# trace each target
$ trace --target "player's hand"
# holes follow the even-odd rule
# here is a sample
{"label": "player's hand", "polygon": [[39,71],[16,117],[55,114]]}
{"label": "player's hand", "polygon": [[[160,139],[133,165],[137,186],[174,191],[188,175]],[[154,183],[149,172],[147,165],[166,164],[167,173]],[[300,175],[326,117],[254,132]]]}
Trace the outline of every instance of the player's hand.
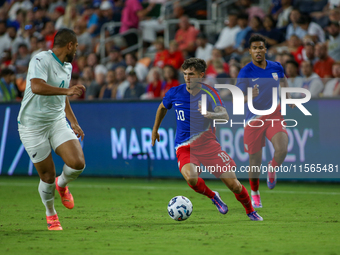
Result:
{"label": "player's hand", "polygon": [[69,96],[78,95],[76,96],[81,96],[86,90],[85,86],[78,84],[73,86],[68,89],[67,94]]}
{"label": "player's hand", "polygon": [[156,131],[154,132],[153,130],[152,135],[152,146],[156,145],[155,144],[156,139],[159,143],[160,140],[160,137],[158,132]]}
{"label": "player's hand", "polygon": [[289,104],[289,107],[293,109],[297,106],[294,104]]}
{"label": "player's hand", "polygon": [[252,97],[254,98],[258,96],[259,94],[259,87],[258,89],[259,85],[256,84],[252,90]]}
{"label": "player's hand", "polygon": [[83,141],[85,135],[83,131],[79,125],[80,124],[71,124],[71,127],[78,138],[81,137],[81,141]]}

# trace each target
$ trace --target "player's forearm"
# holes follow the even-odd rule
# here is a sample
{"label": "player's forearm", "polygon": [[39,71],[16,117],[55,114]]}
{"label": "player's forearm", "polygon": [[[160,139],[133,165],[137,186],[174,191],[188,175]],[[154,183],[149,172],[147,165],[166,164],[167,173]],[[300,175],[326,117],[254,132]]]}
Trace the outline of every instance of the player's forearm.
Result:
{"label": "player's forearm", "polygon": [[220,119],[229,120],[229,116],[227,112],[207,112],[208,117],[207,115],[207,117],[211,119]]}
{"label": "player's forearm", "polygon": [[167,112],[167,110],[163,105],[163,103],[161,103],[158,108],[157,111],[154,124],[153,128],[153,132],[157,132],[161,124],[161,123],[165,116]]}
{"label": "player's forearm", "polygon": [[67,95],[67,93],[68,89],[64,88],[55,87],[48,84],[44,81],[40,79],[32,79],[31,82],[31,89],[34,94],[43,95],[48,95],[46,96],[53,95]]}
{"label": "player's forearm", "polygon": [[216,108],[215,106],[214,112],[207,112],[207,113],[206,117],[212,119],[220,119],[229,120],[229,116],[225,108],[221,106],[217,106]]}
{"label": "player's forearm", "polygon": [[65,103],[65,111],[66,117],[70,122],[72,124],[78,124],[78,122],[76,118],[70,105],[69,99],[67,97]]}

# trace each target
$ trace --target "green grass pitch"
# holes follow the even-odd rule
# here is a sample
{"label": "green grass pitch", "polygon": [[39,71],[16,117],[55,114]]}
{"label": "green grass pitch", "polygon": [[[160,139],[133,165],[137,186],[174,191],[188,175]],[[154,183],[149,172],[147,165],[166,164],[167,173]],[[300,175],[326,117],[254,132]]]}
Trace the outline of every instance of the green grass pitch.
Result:
{"label": "green grass pitch", "polygon": [[[261,196],[264,208],[258,210],[264,222],[253,222],[248,219],[243,208],[228,189],[219,181],[207,181],[207,185],[213,190],[219,191],[222,198],[229,206],[229,214],[221,215],[209,199],[192,191],[183,180],[158,180],[148,181],[140,179],[89,178],[81,177],[69,185],[75,200],[75,207],[71,211],[63,207],[58,194],[56,196],[55,206],[64,231],[48,231],[46,226],[45,211],[37,191],[39,181],[38,177],[2,177],[0,179],[0,254],[49,254],[83,254],[199,254],[330,254],[340,254],[340,184],[300,183],[279,183],[274,190],[268,190],[265,183],[260,184]],[[192,201],[194,209],[190,218],[182,222],[176,222],[167,215],[167,205],[170,199],[177,195],[184,195]],[[249,183],[244,179],[243,183],[249,191]]]}

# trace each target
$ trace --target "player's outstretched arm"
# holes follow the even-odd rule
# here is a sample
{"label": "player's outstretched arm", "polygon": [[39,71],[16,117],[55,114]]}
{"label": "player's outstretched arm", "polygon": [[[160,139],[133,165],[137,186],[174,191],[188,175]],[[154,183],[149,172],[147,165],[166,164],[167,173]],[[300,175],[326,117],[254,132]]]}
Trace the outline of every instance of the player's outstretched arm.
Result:
{"label": "player's outstretched arm", "polygon": [[152,146],[154,146],[156,140],[159,141],[160,139],[158,132],[159,126],[160,128],[161,123],[165,116],[167,112],[167,110],[163,104],[163,102],[162,101],[158,108],[156,114],[155,120],[152,133]]}
{"label": "player's outstretched arm", "polygon": [[70,88],[61,88],[52,86],[48,84],[42,79],[37,78],[33,78],[32,80],[31,78],[31,89],[34,94],[43,95],[65,95],[69,96],[76,95],[81,96],[86,89],[83,85],[77,85],[73,86]]}
{"label": "player's outstretched arm", "polygon": [[71,125],[71,127],[79,139],[80,136],[82,141],[83,140],[85,135],[83,131],[79,125],[74,113],[70,105],[69,99],[67,97],[65,103],[65,110],[66,118],[70,121]]}

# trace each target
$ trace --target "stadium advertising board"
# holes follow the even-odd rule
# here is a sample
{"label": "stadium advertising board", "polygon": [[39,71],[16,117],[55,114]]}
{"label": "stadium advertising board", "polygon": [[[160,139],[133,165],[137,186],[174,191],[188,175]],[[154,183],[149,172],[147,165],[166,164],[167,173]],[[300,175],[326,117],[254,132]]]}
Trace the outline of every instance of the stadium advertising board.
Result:
{"label": "stadium advertising board", "polygon": [[[151,135],[154,116],[160,101],[143,101],[139,102],[72,102],[72,107],[85,134],[85,138],[82,144],[84,150],[86,162],[86,169],[83,174],[89,176],[127,176],[146,177],[148,173],[148,167],[149,161],[147,155],[137,155],[142,152],[149,154],[151,161],[152,175],[156,177],[180,177],[174,147],[174,140],[176,132],[175,112],[172,110],[168,111],[167,116],[163,121],[160,130],[161,141],[152,148],[151,143]],[[338,181],[340,177],[339,169],[340,161],[339,155],[340,147],[340,114],[335,114],[334,109],[340,109],[340,100],[311,100],[303,105],[313,116],[306,116],[301,111],[287,107],[287,114],[285,118],[298,120],[298,125],[287,129],[289,139],[288,154],[280,171],[279,178],[297,179],[302,178],[322,179],[326,178]],[[0,150],[0,175],[38,175],[35,170],[19,138],[17,123],[17,116],[20,104],[0,104],[0,118],[1,122],[0,133],[1,137]],[[238,167],[237,176],[247,178],[248,154],[244,152],[242,116],[232,116],[238,125],[217,125],[216,133],[222,147],[235,161]],[[263,155],[263,162],[268,162],[273,156],[272,144],[267,142]],[[54,155],[57,173],[61,172],[63,162],[58,156]],[[226,105],[228,112],[232,115],[232,104],[229,100]]]}

